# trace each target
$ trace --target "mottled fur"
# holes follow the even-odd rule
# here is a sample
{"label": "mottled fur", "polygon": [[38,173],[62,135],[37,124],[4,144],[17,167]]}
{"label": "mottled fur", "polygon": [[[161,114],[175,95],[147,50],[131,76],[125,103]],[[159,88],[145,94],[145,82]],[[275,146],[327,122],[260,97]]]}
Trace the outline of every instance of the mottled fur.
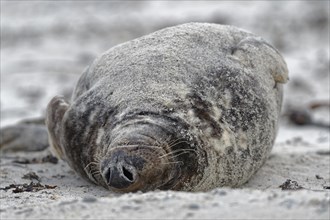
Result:
{"label": "mottled fur", "polygon": [[[173,27],[166,28],[151,34],[111,48],[97,59],[85,70],[76,87],[70,104],[60,97],[55,97],[48,106],[47,123],[51,143],[58,155],[69,163],[74,170],[98,184],[107,187],[100,174],[101,161],[111,156],[113,149],[123,146],[135,147],[145,160],[150,160],[150,167],[144,169],[150,171],[160,169],[157,180],[157,172],[152,175],[155,181],[145,182],[144,186],[132,188],[126,191],[151,190],[156,188],[195,191],[206,190],[221,186],[239,186],[248,180],[261,166],[267,158],[275,140],[282,101],[282,83],[287,82],[288,74],[285,62],[276,49],[262,39],[246,31],[233,27],[214,24],[189,23]],[[154,146],[156,150],[152,153],[142,150]]]}

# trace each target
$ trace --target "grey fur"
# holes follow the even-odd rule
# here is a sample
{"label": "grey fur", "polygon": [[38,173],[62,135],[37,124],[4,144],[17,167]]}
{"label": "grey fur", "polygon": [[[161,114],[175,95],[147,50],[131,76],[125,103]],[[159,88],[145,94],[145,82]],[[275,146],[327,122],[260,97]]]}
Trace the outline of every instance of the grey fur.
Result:
{"label": "grey fur", "polygon": [[[97,59],[85,70],[76,87],[70,105],[62,97],[55,97],[48,106],[46,122],[52,146],[59,156],[68,162],[75,171],[101,185],[105,185],[101,179],[90,174],[99,167],[89,168],[91,163],[107,156],[111,150],[129,141],[138,144],[153,145],[157,142],[165,142],[175,134],[178,140],[183,139],[187,143],[186,148],[197,153],[192,161],[186,157],[180,170],[190,174],[189,178],[179,180],[179,187],[172,189],[195,191],[206,190],[221,186],[238,186],[246,182],[261,166],[269,155],[276,136],[282,100],[282,83],[287,82],[288,72],[286,64],[279,52],[263,39],[243,30],[230,26],[201,23],[190,23],[166,28],[148,35],[111,48]],[[144,188],[150,190],[159,186]]]}

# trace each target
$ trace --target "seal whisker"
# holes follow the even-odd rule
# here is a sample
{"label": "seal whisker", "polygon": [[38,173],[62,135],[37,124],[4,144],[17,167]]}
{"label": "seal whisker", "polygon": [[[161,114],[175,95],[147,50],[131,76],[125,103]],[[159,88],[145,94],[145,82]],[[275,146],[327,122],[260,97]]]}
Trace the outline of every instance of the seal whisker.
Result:
{"label": "seal whisker", "polygon": [[167,158],[169,159],[173,159],[181,155],[187,153],[191,153],[189,151],[185,151],[183,152],[182,152],[176,155],[169,157]]}
{"label": "seal whisker", "polygon": [[95,155],[95,159],[97,160],[93,161],[92,161],[85,166],[84,169],[84,170],[88,176],[88,177],[92,177],[90,179],[95,182],[96,180],[95,175],[101,172],[96,168],[99,166],[100,162],[100,157],[97,155]]}
{"label": "seal whisker", "polygon": [[156,140],[159,146],[162,147],[163,147],[169,151],[171,150],[169,149],[171,145],[177,141],[184,139],[182,138],[175,139],[171,141],[171,137],[169,137],[164,140],[164,141],[160,139],[161,140]]}
{"label": "seal whisker", "polygon": [[84,167],[84,171],[85,170],[89,168],[89,166],[93,165],[97,165],[100,163],[96,162],[93,161],[89,163]]}
{"label": "seal whisker", "polygon": [[170,146],[170,147],[174,147],[182,143],[186,143],[189,144],[189,142],[185,141],[179,141],[181,142],[177,142],[171,145]]}
{"label": "seal whisker", "polygon": [[179,139],[175,139],[171,141],[171,137],[167,137],[166,140],[165,138],[163,142],[160,138],[159,143],[161,145],[168,144],[173,142],[174,141],[178,140]]}
{"label": "seal whisker", "polygon": [[183,165],[185,163],[182,161],[174,161],[172,162],[162,162],[161,164],[167,165],[168,164],[179,164]]}
{"label": "seal whisker", "polygon": [[167,138],[169,139],[163,142],[161,142],[161,146],[164,147],[170,148],[177,145],[181,140],[185,140],[182,138],[178,138],[171,141],[170,142],[170,138]]}
{"label": "seal whisker", "polygon": [[101,174],[99,170],[95,170],[97,171],[91,172],[93,176],[94,175]]}
{"label": "seal whisker", "polygon": [[170,155],[175,154],[181,151],[184,151],[180,153],[181,154],[175,155],[172,157],[170,158],[174,158],[184,153],[193,152],[197,152],[197,150],[191,149],[179,149],[174,151],[173,151],[163,155],[158,158],[168,157],[166,156],[172,156]]}
{"label": "seal whisker", "polygon": [[185,140],[183,139],[185,138],[177,138],[179,139],[175,139],[167,144],[170,146],[174,146],[180,143],[178,143],[178,142],[182,143],[180,142]]}
{"label": "seal whisker", "polygon": [[176,184],[171,187],[171,189],[173,189],[181,182],[177,181]]}
{"label": "seal whisker", "polygon": [[[168,184],[169,184],[174,181],[179,179],[181,175],[181,168],[180,166],[176,166],[177,172],[176,170],[175,175],[174,175],[167,181],[163,181],[165,182],[158,187],[159,188],[160,188]],[[178,181],[175,185],[170,187],[170,189],[172,189],[181,181]]]}

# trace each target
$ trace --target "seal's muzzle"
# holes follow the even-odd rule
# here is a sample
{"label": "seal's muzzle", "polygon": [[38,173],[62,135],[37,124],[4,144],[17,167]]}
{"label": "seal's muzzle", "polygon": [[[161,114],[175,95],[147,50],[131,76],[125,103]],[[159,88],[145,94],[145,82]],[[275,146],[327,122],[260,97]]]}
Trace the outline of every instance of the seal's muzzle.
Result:
{"label": "seal's muzzle", "polygon": [[128,155],[125,151],[121,150],[117,150],[112,154],[110,158],[103,161],[101,169],[102,175],[107,185],[113,188],[120,189],[126,188],[138,181],[139,177],[139,173],[143,168],[145,161],[142,157]]}

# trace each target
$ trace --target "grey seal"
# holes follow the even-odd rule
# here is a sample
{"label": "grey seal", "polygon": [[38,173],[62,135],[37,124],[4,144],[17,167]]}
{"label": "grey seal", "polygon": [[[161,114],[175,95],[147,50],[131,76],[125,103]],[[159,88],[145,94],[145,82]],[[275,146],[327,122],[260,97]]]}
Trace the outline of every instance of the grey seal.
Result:
{"label": "grey seal", "polygon": [[282,84],[288,80],[288,70],[284,59],[276,49],[263,39],[247,31],[235,27],[216,24],[200,23],[189,23],[163,29],[150,34],[113,47],[100,56],[84,71],[75,88],[70,102],[59,96],[55,97],[48,103],[46,121],[51,146],[54,152],[82,176],[97,184],[118,192],[145,191],[157,189],[166,190],[203,191],[222,186],[237,187],[246,182],[263,164],[271,151],[277,132],[282,100]]}

